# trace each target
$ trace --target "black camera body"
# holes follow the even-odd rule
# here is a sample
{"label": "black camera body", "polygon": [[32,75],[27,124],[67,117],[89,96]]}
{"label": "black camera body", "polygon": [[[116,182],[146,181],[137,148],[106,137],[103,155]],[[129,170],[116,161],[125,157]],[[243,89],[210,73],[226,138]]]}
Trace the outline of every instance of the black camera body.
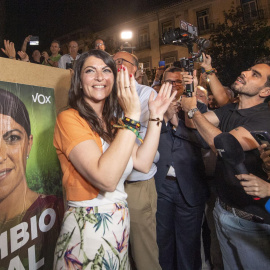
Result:
{"label": "black camera body", "polygon": [[[180,27],[178,28],[172,29],[164,33],[162,37],[163,44],[170,44],[182,46],[186,46],[190,55],[191,53],[191,58],[182,58],[178,61],[174,62],[175,66],[182,68],[190,74],[192,74],[194,69],[194,60],[199,58],[204,50],[210,47],[210,41],[206,39],[198,37],[198,29],[190,23],[180,20]],[[186,96],[191,97],[194,89],[193,83],[189,85],[186,85]],[[193,52],[193,45],[197,44],[199,51],[196,53]]]}
{"label": "black camera body", "polygon": [[[198,58],[204,50],[210,47],[210,41],[206,39],[198,37],[198,28],[189,23],[181,20],[180,21],[180,28],[171,29],[163,34],[162,36],[162,40],[164,44],[169,44],[187,46],[190,54],[191,54],[193,58]],[[200,51],[196,54],[193,53],[193,46],[195,43],[198,45],[199,50]]]}

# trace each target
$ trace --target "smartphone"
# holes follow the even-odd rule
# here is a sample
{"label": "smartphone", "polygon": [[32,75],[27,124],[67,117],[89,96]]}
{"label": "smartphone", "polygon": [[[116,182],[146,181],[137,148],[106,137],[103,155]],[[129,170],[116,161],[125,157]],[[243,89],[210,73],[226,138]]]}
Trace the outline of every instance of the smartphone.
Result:
{"label": "smartphone", "polygon": [[73,64],[71,63],[66,63],[66,69],[72,69],[73,68]]}
{"label": "smartphone", "polygon": [[141,76],[144,74],[143,63],[138,63],[138,69],[140,73]]}
{"label": "smartphone", "polygon": [[270,134],[266,131],[252,131],[250,132],[251,134],[254,138],[260,145],[265,144],[267,145],[266,150],[270,150]]}
{"label": "smartphone", "polygon": [[39,45],[39,37],[37,36],[32,36],[30,39],[30,44],[31,46],[35,46]]}

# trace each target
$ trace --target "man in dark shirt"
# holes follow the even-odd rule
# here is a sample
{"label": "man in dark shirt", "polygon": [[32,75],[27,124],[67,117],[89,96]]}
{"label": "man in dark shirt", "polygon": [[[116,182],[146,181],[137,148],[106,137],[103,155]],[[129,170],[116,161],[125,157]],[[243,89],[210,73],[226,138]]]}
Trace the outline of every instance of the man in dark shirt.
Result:
{"label": "man in dark shirt", "polygon": [[[191,142],[194,134],[184,126],[184,112],[180,110],[178,101],[184,92],[183,77],[179,68],[175,67],[171,67],[164,72],[163,81],[172,84],[174,91],[177,91],[176,100],[171,103],[170,107],[164,116],[158,150],[160,154],[160,158],[157,164],[157,171],[155,179],[158,196],[157,211],[157,240],[159,248],[159,258],[160,264],[163,270],[179,269],[180,270],[201,269],[200,246],[201,226],[205,205],[208,195],[208,189],[205,177],[205,172],[200,146]],[[198,102],[199,109],[203,112],[206,112],[207,108],[205,104]]]}
{"label": "man in dark shirt", "polygon": [[[220,244],[225,269],[269,269],[270,261],[270,216],[265,209],[264,205],[269,197],[258,200],[254,200],[254,198],[246,193],[239,180],[235,176],[236,172],[233,168],[226,164],[219,158],[217,163],[216,172],[216,178],[218,198],[215,208],[214,213],[218,237]],[[270,132],[270,111],[267,104],[263,102],[270,94],[270,58],[263,58],[247,71],[243,71],[233,84],[232,89],[239,94],[239,104],[228,104],[216,110],[202,114],[197,110],[193,115],[193,123],[185,122],[189,126],[194,125],[204,139],[215,152],[214,138],[222,132],[228,132],[234,136],[239,142],[245,152],[245,165],[250,173],[256,175],[265,180],[267,179],[267,175],[262,169],[262,162],[257,147],[259,146],[249,131],[262,130]],[[196,107],[196,100],[193,96],[192,98],[183,98],[181,105],[185,112],[189,112]],[[263,182],[258,182],[258,185],[263,185]]]}

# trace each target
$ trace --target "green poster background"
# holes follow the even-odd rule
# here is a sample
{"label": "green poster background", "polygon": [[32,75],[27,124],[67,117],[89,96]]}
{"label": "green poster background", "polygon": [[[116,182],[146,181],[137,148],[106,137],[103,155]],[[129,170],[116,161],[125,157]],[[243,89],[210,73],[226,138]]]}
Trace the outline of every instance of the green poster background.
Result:
{"label": "green poster background", "polygon": [[33,136],[33,146],[27,162],[26,174],[27,178],[27,182],[30,189],[39,193],[49,195],[55,195],[62,196],[61,175],[61,170],[60,166],[53,143],[53,135],[56,116],[55,107],[54,90],[50,88],[19,84],[0,81],[0,88],[7,90],[19,97],[25,105],[29,114],[31,125],[31,132]]}
{"label": "green poster background", "polygon": [[[0,270],[13,269],[42,269],[49,270],[53,269],[54,250],[61,226],[64,206],[63,201],[61,177],[61,169],[55,149],[53,145],[53,138],[56,115],[55,108],[54,89],[42,87],[12,83],[0,81],[0,88],[11,92],[17,96],[25,105],[29,114],[31,126],[31,133],[33,136],[33,143],[27,163],[26,170],[26,176],[27,184],[30,189],[38,194],[38,198],[27,208],[23,207],[24,211],[19,215],[7,220],[0,222]],[[10,205],[9,211],[12,211],[12,205]],[[22,196],[26,196],[23,192]]]}

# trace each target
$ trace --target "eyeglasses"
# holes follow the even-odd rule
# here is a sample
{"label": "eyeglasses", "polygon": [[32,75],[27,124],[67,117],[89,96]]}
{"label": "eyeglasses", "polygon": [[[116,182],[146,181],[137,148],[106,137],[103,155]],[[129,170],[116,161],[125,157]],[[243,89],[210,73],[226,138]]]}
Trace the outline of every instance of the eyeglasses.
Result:
{"label": "eyeglasses", "polygon": [[122,65],[123,64],[123,60],[124,61],[132,65],[133,67],[134,65],[134,64],[122,58],[119,58],[115,60],[115,64],[118,65]]}
{"label": "eyeglasses", "polygon": [[175,80],[177,81],[169,80],[165,80],[165,83],[170,83],[172,85],[178,86],[182,85],[182,80]]}
{"label": "eyeglasses", "polygon": [[99,43],[95,44],[95,47],[102,46],[105,44],[103,43]]}

